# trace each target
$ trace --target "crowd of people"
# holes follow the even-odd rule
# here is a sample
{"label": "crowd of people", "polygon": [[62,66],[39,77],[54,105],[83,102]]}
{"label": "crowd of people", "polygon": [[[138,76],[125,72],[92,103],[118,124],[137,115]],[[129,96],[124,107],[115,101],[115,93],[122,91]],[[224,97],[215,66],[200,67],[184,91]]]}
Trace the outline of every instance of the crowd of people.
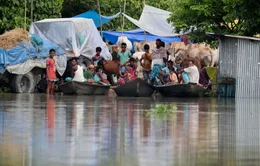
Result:
{"label": "crowd of people", "polygon": [[144,45],[145,53],[141,59],[141,63],[144,69],[144,79],[154,85],[169,85],[183,83],[195,84],[199,84],[199,80],[200,76],[198,68],[194,65],[194,61],[193,59],[189,59],[189,66],[185,68],[182,66],[174,66],[174,62],[173,62],[169,60],[168,62],[169,57],[169,53],[165,47],[165,45],[160,39],[156,39],[156,48],[151,51],[153,53],[149,53],[149,47],[148,45]]}
{"label": "crowd of people", "polygon": [[[102,55],[101,53],[102,51],[101,47],[97,47],[95,55],[92,58],[92,63],[88,66],[86,70],[84,70],[81,66],[77,64],[77,57],[73,58],[70,60],[72,72],[71,71],[70,77],[65,77],[65,81],[69,82],[71,81],[84,82],[93,83],[97,83],[105,85],[110,85],[110,84],[104,71],[104,67],[103,63],[105,60]],[[131,52],[125,48],[128,46],[124,43],[122,43],[121,47],[121,51],[116,54],[116,57],[114,53],[113,54],[113,60],[118,60],[120,63],[120,68],[118,78],[118,85],[122,85],[131,80],[134,80],[136,77],[136,67],[135,63],[136,61],[132,56]],[[54,86],[56,81],[58,80],[56,74],[56,63],[54,58],[55,52],[55,50],[51,49],[49,53],[50,55],[48,59],[47,57],[46,64],[46,79],[48,83],[47,84],[47,93],[53,93],[54,91]]]}
{"label": "crowd of people", "polygon": [[[169,53],[165,47],[165,45],[160,39],[156,39],[156,48],[150,51],[149,45],[144,45],[145,52],[139,61],[143,69],[144,80],[149,83],[155,85],[169,85],[183,83],[203,85],[203,84],[199,84],[200,75],[198,68],[194,64],[194,59],[188,60],[189,66],[185,68],[182,66],[174,66],[174,62],[168,61]],[[102,55],[102,49],[97,46],[95,55],[92,58],[92,62],[85,71],[81,66],[77,64],[77,58],[72,58],[71,62],[72,70],[71,77],[68,77],[65,79],[67,82],[72,81],[82,82],[97,83],[108,85],[110,85],[107,76],[104,71],[104,64],[103,66],[105,60]],[[112,56],[112,60],[120,62],[119,68],[118,85],[122,85],[129,81],[133,80],[137,78],[137,60],[133,58],[131,52],[127,48],[126,43],[121,43],[121,52],[113,51]],[[46,61],[46,76],[48,83],[47,93],[53,93],[54,89],[54,82],[57,81],[56,73],[56,69],[54,56],[55,54],[55,50],[51,49],[49,58]],[[206,81],[207,82],[204,78],[204,85]],[[203,72],[201,74],[203,77]]]}

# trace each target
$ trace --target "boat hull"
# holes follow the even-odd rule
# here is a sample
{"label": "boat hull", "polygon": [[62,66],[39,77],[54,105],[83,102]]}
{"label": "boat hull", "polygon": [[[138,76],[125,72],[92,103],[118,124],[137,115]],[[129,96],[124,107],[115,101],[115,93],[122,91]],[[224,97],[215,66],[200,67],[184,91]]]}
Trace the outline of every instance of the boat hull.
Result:
{"label": "boat hull", "polygon": [[130,81],[123,85],[116,87],[114,90],[117,95],[117,96],[126,97],[150,97],[153,93],[155,89],[153,86],[147,83],[143,80],[139,78],[137,78],[136,80]]}
{"label": "boat hull", "polygon": [[72,81],[73,82],[67,82],[59,85],[60,90],[65,94],[76,95],[106,95],[104,94],[108,93],[110,87],[109,86],[93,84],[89,83],[84,83]]}
{"label": "boat hull", "polygon": [[185,84],[176,84],[176,85],[158,86],[156,88],[158,92],[160,92],[161,95],[165,97],[203,97],[207,90],[204,88],[197,85]]}

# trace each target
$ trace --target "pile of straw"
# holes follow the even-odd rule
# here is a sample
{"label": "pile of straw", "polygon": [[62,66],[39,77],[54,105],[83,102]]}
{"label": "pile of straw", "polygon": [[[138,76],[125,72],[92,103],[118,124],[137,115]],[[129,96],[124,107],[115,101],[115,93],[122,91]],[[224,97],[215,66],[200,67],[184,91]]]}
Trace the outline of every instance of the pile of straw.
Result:
{"label": "pile of straw", "polygon": [[14,29],[7,32],[1,35],[0,36],[0,48],[3,48],[7,50],[16,46],[17,46],[18,43],[22,41],[29,41],[29,34],[26,30],[19,28],[21,29]]}

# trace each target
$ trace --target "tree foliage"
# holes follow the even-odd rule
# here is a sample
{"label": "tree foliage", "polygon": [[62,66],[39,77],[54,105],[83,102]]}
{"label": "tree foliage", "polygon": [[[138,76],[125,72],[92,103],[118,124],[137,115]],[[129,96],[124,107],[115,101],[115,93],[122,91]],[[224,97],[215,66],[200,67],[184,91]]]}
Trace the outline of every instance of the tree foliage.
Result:
{"label": "tree foliage", "polygon": [[[13,28],[24,27],[25,13],[25,0],[0,0],[1,5],[0,8],[0,33],[2,33]],[[63,1],[64,0],[26,0],[26,19],[27,25],[26,23],[27,28],[28,28],[31,22],[31,2],[33,2],[33,19],[35,20],[39,20],[47,18],[54,18],[59,17],[61,16],[61,12]]]}
{"label": "tree foliage", "polygon": [[213,41],[206,34],[206,32],[211,32],[215,33],[228,34],[238,35],[253,36],[260,32],[260,1],[258,0],[175,0],[172,4],[170,9],[173,13],[169,19],[169,21],[174,23],[175,27],[179,30],[183,29],[187,31],[191,27],[197,27],[192,29],[191,37],[197,41]]}
{"label": "tree foliage", "polygon": [[[72,17],[92,9],[98,12],[97,0],[64,0],[63,8],[62,13],[62,17]],[[100,2],[101,14],[107,16],[113,15],[119,12],[123,12],[124,4],[124,0],[99,0]],[[126,3],[126,9],[125,13],[130,16],[138,20],[142,12],[144,6],[142,0],[127,0]],[[106,30],[117,30],[121,31],[122,29],[122,15],[106,24],[104,25],[103,29]],[[146,0],[146,4],[149,5],[163,9],[168,10],[170,0],[159,1],[157,0]],[[125,23],[124,30],[129,30],[135,28],[136,28],[135,25],[130,22],[126,19],[125,18]]]}

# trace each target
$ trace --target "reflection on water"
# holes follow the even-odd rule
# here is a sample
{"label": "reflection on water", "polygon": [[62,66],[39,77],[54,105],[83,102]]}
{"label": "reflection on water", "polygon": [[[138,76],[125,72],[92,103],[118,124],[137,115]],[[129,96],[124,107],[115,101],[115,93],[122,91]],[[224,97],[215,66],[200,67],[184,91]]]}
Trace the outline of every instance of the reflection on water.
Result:
{"label": "reflection on water", "polygon": [[[259,156],[260,156],[259,111],[260,104],[257,100],[247,99],[159,99],[147,98],[140,99],[130,98],[95,97],[79,96],[47,96],[40,94],[1,94],[0,99],[0,165],[7,166],[79,166],[83,165],[98,166],[167,166],[174,165],[178,166],[199,165],[225,165],[229,166],[242,165],[260,165]],[[155,106],[155,104],[174,104],[178,107],[171,116],[147,116],[145,111]]]}

